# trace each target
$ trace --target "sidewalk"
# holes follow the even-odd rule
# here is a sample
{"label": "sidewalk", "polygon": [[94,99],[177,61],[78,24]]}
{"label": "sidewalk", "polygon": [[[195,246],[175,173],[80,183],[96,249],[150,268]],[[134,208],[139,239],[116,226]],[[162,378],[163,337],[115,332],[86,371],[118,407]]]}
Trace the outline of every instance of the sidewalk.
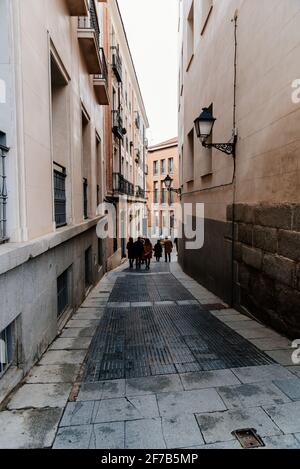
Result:
{"label": "sidewalk", "polygon": [[0,427],[7,429],[0,434],[0,448],[107,448],[111,449],[134,448],[242,448],[230,432],[242,428],[256,428],[268,448],[300,448],[300,368],[291,364],[291,342],[267,328],[229,308],[218,298],[182,272],[178,264],[174,262],[170,265],[154,263],[150,273],[129,271],[127,264],[107,274],[90,295],[21,386],[11,397],[4,410],[0,412]]}

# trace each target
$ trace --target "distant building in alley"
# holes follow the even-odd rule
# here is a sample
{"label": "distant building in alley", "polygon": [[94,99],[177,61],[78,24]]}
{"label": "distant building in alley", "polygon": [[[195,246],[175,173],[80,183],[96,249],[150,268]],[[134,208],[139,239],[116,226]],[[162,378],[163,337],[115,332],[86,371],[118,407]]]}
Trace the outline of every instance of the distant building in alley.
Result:
{"label": "distant building in alley", "polygon": [[148,203],[148,226],[151,231],[153,237],[157,237],[168,236],[177,237],[177,219],[176,204],[180,201],[177,193],[172,190],[168,191],[164,181],[168,175],[172,180],[171,187],[176,190],[179,184],[178,163],[178,139],[174,138],[163,142],[149,148],[147,158],[147,181]]}
{"label": "distant building in alley", "polygon": [[[73,312],[81,305],[92,286],[96,284],[105,272],[120,262],[122,254],[121,232],[117,231],[116,240],[99,240],[95,229],[102,215],[97,208],[104,201],[118,204],[118,198],[127,195],[137,203],[136,211],[145,217],[145,134],[148,123],[117,1],[77,0],[34,0],[30,2],[3,0],[0,4],[0,68],[1,90],[0,119],[0,397],[19,381],[44,352]],[[134,212],[133,229],[139,229],[139,222]]]}
{"label": "distant building in alley", "polygon": [[[299,281],[300,241],[300,140],[300,106],[292,101],[292,84],[300,73],[296,65],[300,49],[299,31],[300,7],[299,2],[277,2],[275,9],[272,2],[265,2],[262,10],[259,2],[232,0],[223,1],[203,0],[181,0],[180,5],[180,23],[179,124],[180,182],[183,191],[182,202],[205,203],[205,241],[203,249],[186,251],[184,239],[180,244],[180,262],[185,271],[229,303],[292,337],[298,338],[300,333],[300,285]],[[205,106],[216,119],[212,134],[206,140],[207,144],[233,142],[233,134],[237,135],[236,157],[224,153],[211,146],[203,147],[195,131],[194,122]]]}
{"label": "distant building in alley", "polygon": [[[146,130],[149,126],[148,120],[136,72],[129,47],[126,34],[117,2],[113,0],[108,2],[104,9],[105,37],[105,47],[110,55],[111,63],[109,74],[109,84],[111,91],[111,100],[106,112],[108,165],[107,170],[107,198],[115,205],[117,213],[117,235],[115,239],[109,242],[110,258],[110,268],[114,267],[120,263],[121,257],[126,256],[126,232],[135,237],[142,233],[147,215],[146,204],[146,155],[147,147]],[[125,195],[127,199],[129,211],[126,215],[121,213],[119,219],[119,208]]]}

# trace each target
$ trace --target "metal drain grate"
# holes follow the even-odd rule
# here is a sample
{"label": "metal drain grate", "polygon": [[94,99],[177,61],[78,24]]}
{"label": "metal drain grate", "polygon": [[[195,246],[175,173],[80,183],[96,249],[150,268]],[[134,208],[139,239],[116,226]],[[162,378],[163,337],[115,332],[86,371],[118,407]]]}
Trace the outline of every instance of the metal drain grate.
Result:
{"label": "metal drain grate", "polygon": [[237,430],[232,432],[232,435],[236,437],[242,446],[242,447],[246,449],[264,447],[265,445],[261,437],[258,435],[256,430],[252,428],[248,428],[250,429],[245,429]]}
{"label": "metal drain grate", "polygon": [[191,300],[195,299],[190,292],[182,286],[182,284],[170,274],[166,274],[164,275],[153,276],[141,275],[135,275],[118,278],[109,299],[109,302],[141,302],[170,301]]}
{"label": "metal drain grate", "polygon": [[195,305],[181,306],[174,305],[170,306],[163,305],[153,307],[127,308],[108,307],[100,323],[96,334],[90,347],[85,375],[85,381],[94,381],[165,374],[212,370],[270,364],[274,361],[207,311],[203,311],[200,307]]}

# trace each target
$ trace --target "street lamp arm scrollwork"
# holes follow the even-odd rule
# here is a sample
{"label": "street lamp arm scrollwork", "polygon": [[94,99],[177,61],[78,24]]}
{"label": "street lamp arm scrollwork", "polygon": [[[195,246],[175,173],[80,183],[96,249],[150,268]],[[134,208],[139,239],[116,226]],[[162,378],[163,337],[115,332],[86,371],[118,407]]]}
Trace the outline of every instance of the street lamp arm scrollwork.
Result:
{"label": "street lamp arm scrollwork", "polygon": [[200,115],[194,122],[196,132],[197,136],[201,141],[203,147],[208,148],[214,148],[228,155],[235,157],[235,153],[237,140],[237,136],[236,129],[233,130],[233,137],[231,142],[225,143],[207,143],[207,140],[211,137],[213,129],[216,119],[212,114],[211,110],[208,108],[203,108],[203,109]]}

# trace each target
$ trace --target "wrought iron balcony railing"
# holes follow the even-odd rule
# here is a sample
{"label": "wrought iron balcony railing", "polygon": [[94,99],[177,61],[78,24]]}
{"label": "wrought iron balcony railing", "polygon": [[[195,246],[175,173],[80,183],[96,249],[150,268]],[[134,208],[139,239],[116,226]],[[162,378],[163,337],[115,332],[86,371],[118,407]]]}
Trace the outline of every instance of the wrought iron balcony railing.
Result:
{"label": "wrought iron balcony railing", "polygon": [[94,30],[95,34],[95,38],[98,49],[100,49],[100,28],[96,9],[95,0],[89,0],[89,12],[88,16],[79,16],[78,19],[78,28],[81,29],[90,29]]}
{"label": "wrought iron balcony railing", "polygon": [[140,163],[141,157],[141,153],[139,149],[136,149],[135,152],[135,161],[137,164]]}
{"label": "wrought iron balcony railing", "polygon": [[123,127],[123,120],[120,111],[116,110],[113,110],[112,113],[112,130],[115,136],[120,139],[123,139],[125,133],[126,133],[124,128]]}
{"label": "wrought iron balcony railing", "polygon": [[113,187],[114,191],[120,194],[124,194],[130,196],[134,196],[134,185],[127,180],[126,180],[122,174],[118,173],[113,173]]}
{"label": "wrought iron balcony railing", "polygon": [[113,51],[112,58],[112,68],[114,72],[118,82],[122,83],[122,61],[119,52],[119,48],[117,47],[112,47]]}
{"label": "wrought iron balcony railing", "polygon": [[136,191],[136,197],[145,199],[146,197],[146,193],[144,189],[139,186],[137,186]]}
{"label": "wrought iron balcony railing", "polygon": [[96,75],[97,78],[104,79],[107,83],[108,79],[108,70],[106,58],[105,53],[103,47],[101,47],[99,52],[100,52],[101,69],[102,71],[100,75]]}
{"label": "wrought iron balcony railing", "polygon": [[139,128],[140,130],[140,116],[138,111],[136,111],[135,114],[135,124],[138,130]]}
{"label": "wrought iron balcony railing", "polygon": [[5,146],[0,144],[0,244],[2,244],[8,240],[7,233],[7,202],[8,196],[6,180],[7,179],[6,172],[6,159],[9,149]]}

